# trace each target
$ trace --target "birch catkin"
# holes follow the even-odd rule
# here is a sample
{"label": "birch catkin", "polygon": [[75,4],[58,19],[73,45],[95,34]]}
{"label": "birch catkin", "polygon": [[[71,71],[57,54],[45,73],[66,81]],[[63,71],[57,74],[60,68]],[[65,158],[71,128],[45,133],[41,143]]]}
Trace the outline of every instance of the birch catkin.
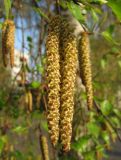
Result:
{"label": "birch catkin", "polygon": [[12,68],[14,65],[14,40],[15,34],[14,36],[15,28],[14,21],[10,20],[6,20],[3,25],[2,32],[2,48],[3,62],[5,67],[7,66],[8,62],[8,55],[10,55],[10,64]]}
{"label": "birch catkin", "polygon": [[60,24],[61,20],[60,16],[56,16],[50,21],[49,26],[48,34],[46,44],[47,63],[47,73],[48,91],[48,112],[47,114],[48,126],[51,140],[53,145],[55,146],[58,140],[59,136],[59,115],[60,97],[59,93],[60,91],[60,67],[59,60],[60,62],[59,47],[60,27]]}
{"label": "birch catkin", "polygon": [[48,147],[47,138],[44,136],[40,136],[40,140],[42,151],[43,156],[44,160],[49,160],[49,152]]}
{"label": "birch catkin", "polygon": [[92,109],[93,105],[93,95],[92,80],[91,66],[90,59],[90,54],[89,56],[90,52],[89,41],[88,33],[84,32],[81,35],[81,37],[79,41],[79,62],[80,72],[83,84],[84,84],[86,89],[87,95],[87,104],[89,109]]}
{"label": "birch catkin", "polygon": [[8,33],[6,45],[7,45],[7,49],[9,53],[10,57],[10,64],[12,68],[14,65],[14,43],[15,35],[14,34],[15,30],[15,26],[14,21],[10,20],[8,22]]}
{"label": "birch catkin", "polygon": [[2,49],[3,63],[6,68],[8,63],[7,57],[8,51],[7,53],[7,48],[6,44],[8,33],[8,20],[7,20],[3,23],[2,32]]}
{"label": "birch catkin", "polygon": [[77,50],[76,39],[72,33],[72,32],[69,26],[68,21],[67,23],[64,19],[61,25],[62,28],[61,33],[62,33],[61,40],[61,52],[60,54],[62,58],[61,68],[61,98],[60,117],[60,137],[61,143],[63,147],[63,150],[66,152],[70,150],[70,145],[72,133],[72,121],[73,117],[74,101],[74,96],[75,80],[76,74],[77,56]]}

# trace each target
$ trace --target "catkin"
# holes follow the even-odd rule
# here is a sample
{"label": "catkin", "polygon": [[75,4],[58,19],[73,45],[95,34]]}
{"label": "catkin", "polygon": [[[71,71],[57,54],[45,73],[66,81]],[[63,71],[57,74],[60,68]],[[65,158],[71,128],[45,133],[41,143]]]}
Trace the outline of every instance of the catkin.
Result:
{"label": "catkin", "polygon": [[7,44],[7,49],[9,53],[10,57],[10,64],[12,68],[14,65],[14,43],[15,35],[14,34],[15,30],[15,26],[14,21],[10,20],[8,22],[8,32],[6,46]]}
{"label": "catkin", "polygon": [[73,35],[68,23],[66,20],[63,20],[62,24],[61,25],[61,34],[62,36],[60,37],[61,43],[61,50],[60,48],[61,54],[60,52],[61,58],[61,96],[60,117],[60,137],[61,143],[63,147],[63,150],[66,152],[70,150],[70,145],[72,133],[72,122],[73,118],[74,100],[74,93],[75,83],[77,59],[77,50],[76,39],[74,35]]}
{"label": "catkin", "polygon": [[61,20],[60,16],[56,16],[50,21],[49,26],[48,34],[46,44],[47,63],[47,73],[48,91],[48,111],[47,115],[48,125],[51,141],[54,146],[55,146],[58,140],[59,136],[59,115],[60,97],[59,93],[60,91],[60,67],[59,60],[60,62],[59,47],[60,27],[60,24]]}
{"label": "catkin", "polygon": [[33,100],[31,91],[27,91],[25,94],[25,101],[27,109],[29,112],[32,112],[33,106]]}
{"label": "catkin", "polygon": [[8,55],[10,55],[10,64],[12,68],[14,65],[14,40],[15,34],[14,36],[15,28],[14,21],[10,20],[6,20],[3,25],[2,30],[2,48],[3,62],[5,67],[6,67],[8,63],[7,56]]}
{"label": "catkin", "polygon": [[32,95],[31,91],[28,91],[28,100],[29,104],[28,102],[28,108],[29,112],[32,112],[33,107],[32,109],[33,105]]}
{"label": "catkin", "polygon": [[40,139],[40,140],[42,151],[43,156],[44,160],[49,160],[49,154],[48,147],[47,138],[45,136],[41,136]]}
{"label": "catkin", "polygon": [[84,32],[81,35],[81,37],[79,41],[79,49],[78,47],[79,53],[79,63],[80,73],[82,80],[83,84],[85,85],[87,96],[87,104],[89,109],[92,109],[93,105],[93,95],[92,80],[91,66],[90,59],[90,54],[89,56],[90,52],[89,41],[88,33]]}
{"label": "catkin", "polygon": [[6,43],[7,39],[8,31],[8,20],[7,20],[3,23],[2,32],[2,49],[3,63],[6,68],[8,63],[7,54],[8,54],[7,49]]}

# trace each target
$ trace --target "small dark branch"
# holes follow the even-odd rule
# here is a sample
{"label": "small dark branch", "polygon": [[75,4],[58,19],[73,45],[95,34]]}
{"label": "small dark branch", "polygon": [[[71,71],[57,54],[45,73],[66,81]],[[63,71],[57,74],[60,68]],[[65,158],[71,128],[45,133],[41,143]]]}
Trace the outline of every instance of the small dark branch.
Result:
{"label": "small dark branch", "polygon": [[61,13],[60,10],[59,0],[56,0],[56,10],[57,14],[60,14]]}

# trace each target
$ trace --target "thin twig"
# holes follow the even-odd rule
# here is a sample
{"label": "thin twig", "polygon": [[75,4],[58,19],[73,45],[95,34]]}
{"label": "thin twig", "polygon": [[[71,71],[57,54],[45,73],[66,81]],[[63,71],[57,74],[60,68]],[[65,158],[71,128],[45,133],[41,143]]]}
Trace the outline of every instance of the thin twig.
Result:
{"label": "thin twig", "polygon": [[96,108],[99,114],[100,112],[101,114],[110,125],[115,132],[120,142],[121,142],[121,138],[119,132],[118,133],[117,128],[115,128],[113,124],[111,122],[108,117],[103,114],[99,106],[96,102],[94,99],[94,105]]}

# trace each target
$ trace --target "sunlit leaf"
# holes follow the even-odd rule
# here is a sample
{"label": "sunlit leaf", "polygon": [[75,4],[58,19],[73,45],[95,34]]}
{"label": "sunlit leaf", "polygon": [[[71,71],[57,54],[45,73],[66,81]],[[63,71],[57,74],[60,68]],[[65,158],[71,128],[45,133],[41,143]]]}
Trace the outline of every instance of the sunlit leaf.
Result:
{"label": "sunlit leaf", "polygon": [[80,6],[77,5],[71,1],[69,2],[67,2],[67,6],[69,10],[72,14],[78,21],[83,22],[84,20],[84,16],[82,15]]}
{"label": "sunlit leaf", "polygon": [[101,33],[104,38],[111,43],[117,45],[119,45],[118,42],[116,42],[113,36],[114,29],[114,25],[110,25],[106,30]]}
{"label": "sunlit leaf", "polygon": [[104,100],[101,104],[101,110],[103,114],[107,116],[108,115],[112,112],[113,108],[112,104],[107,100]]}
{"label": "sunlit leaf", "polygon": [[108,6],[112,8],[112,10],[119,20],[121,21],[121,0],[109,0],[108,2]]}
{"label": "sunlit leaf", "polygon": [[36,81],[34,81],[31,83],[31,87],[35,89],[39,87],[40,86],[40,82]]}
{"label": "sunlit leaf", "polygon": [[94,122],[89,122],[87,125],[88,130],[89,134],[93,135],[94,137],[98,137],[100,133],[100,129],[101,130],[99,126],[99,125]]}
{"label": "sunlit leaf", "polygon": [[77,141],[72,144],[72,148],[80,152],[84,152],[88,145],[89,139],[90,141],[90,136],[84,136],[82,137],[81,137],[77,140],[79,141]]}

